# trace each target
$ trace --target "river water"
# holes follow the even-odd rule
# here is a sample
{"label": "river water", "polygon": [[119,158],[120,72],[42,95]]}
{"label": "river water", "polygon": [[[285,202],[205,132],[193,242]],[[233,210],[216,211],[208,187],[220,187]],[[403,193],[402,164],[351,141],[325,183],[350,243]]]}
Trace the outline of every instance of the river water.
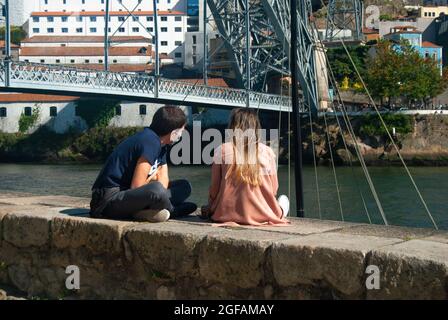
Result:
{"label": "river water", "polygon": [[[343,215],[345,221],[362,222],[369,222],[363,203],[361,195],[364,197],[368,213],[375,224],[383,224],[383,221],[360,168],[338,167],[336,172],[342,207],[342,216],[339,204],[334,176],[332,169],[328,167],[318,167],[319,196],[321,205],[320,215],[318,208],[315,171],[313,167],[304,167],[304,178],[305,212],[307,217],[334,220],[341,220]],[[65,195],[85,197],[90,197],[90,189],[102,165],[82,164],[84,165],[0,164],[0,191],[11,191],[32,193],[38,195]],[[374,167],[369,169],[373,181],[389,224],[394,225],[421,227],[432,227],[431,222],[417,194],[405,172],[402,168],[394,167]],[[410,170],[435,220],[441,229],[448,229],[448,167],[414,167]],[[199,205],[205,204],[210,178],[210,168],[205,166],[170,166],[170,179],[188,178],[193,186],[193,193],[191,199]],[[281,166],[279,170],[280,193],[294,195],[294,178],[289,179],[289,167]]]}

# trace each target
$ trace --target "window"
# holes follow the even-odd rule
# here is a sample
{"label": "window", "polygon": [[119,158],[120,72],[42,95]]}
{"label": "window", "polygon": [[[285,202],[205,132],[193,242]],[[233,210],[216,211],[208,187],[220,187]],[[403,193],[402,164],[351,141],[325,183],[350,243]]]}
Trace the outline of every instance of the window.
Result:
{"label": "window", "polygon": [[137,27],[133,27],[132,30],[132,32],[139,32],[139,28]]}
{"label": "window", "polygon": [[181,46],[182,45],[182,41],[175,41],[175,45],[177,46]]}
{"label": "window", "polygon": [[7,111],[6,107],[1,107],[0,110],[0,117],[7,117]]}
{"label": "window", "polygon": [[192,57],[193,61],[193,64],[196,64],[197,63],[197,59],[196,56],[194,56]]}
{"label": "window", "polygon": [[60,59],[56,59],[56,63],[60,63]]}
{"label": "window", "polygon": [[117,60],[115,59],[114,58],[113,63],[117,63]]}
{"label": "window", "polygon": [[91,62],[90,61],[89,59],[85,59],[85,63],[87,64]]}
{"label": "window", "polygon": [[45,61],[46,60],[42,59],[41,58],[40,63],[45,63]]}
{"label": "window", "polygon": [[82,4],[85,4],[85,0],[82,0]]}
{"label": "window", "polygon": [[178,52],[175,53],[175,58],[182,58],[182,53]]}
{"label": "window", "polygon": [[149,16],[145,19],[150,22],[151,21],[153,21],[153,17],[151,16]]}
{"label": "window", "polygon": [[193,44],[196,44],[197,42],[197,37],[194,35],[192,36]]}
{"label": "window", "polygon": [[62,33],[68,33],[68,28],[63,28],[61,29]]}
{"label": "window", "polygon": [[75,61],[76,60],[72,59],[71,58],[70,63],[75,63]]}
{"label": "window", "polygon": [[98,63],[102,64],[103,62],[103,60],[101,59],[97,61],[99,62]]}
{"label": "window", "polygon": [[30,107],[25,107],[24,110],[24,115],[27,116],[31,116],[32,114],[32,108]]}
{"label": "window", "polygon": [[121,111],[122,113],[121,106],[122,105],[117,105],[115,108],[115,115],[117,116],[121,116]]}
{"label": "window", "polygon": [[168,42],[166,41],[161,41],[161,46],[167,46],[168,44]]}
{"label": "window", "polygon": [[61,17],[61,21],[63,22],[67,22],[68,21],[68,17]]}
{"label": "window", "polygon": [[54,28],[47,28],[47,33],[54,33]]}
{"label": "window", "polygon": [[136,21],[134,22],[139,21],[139,17],[134,16],[133,19],[133,21]]}
{"label": "window", "polygon": [[139,108],[139,114],[142,115],[146,115],[147,113],[146,109],[146,105],[140,105]]}
{"label": "window", "polygon": [[33,22],[39,22],[40,18],[38,17],[33,17]]}
{"label": "window", "polygon": [[91,16],[90,19],[91,22],[96,22],[97,21],[97,17],[95,16]]}
{"label": "window", "polygon": [[118,19],[119,22],[124,22],[125,21],[125,17],[121,16],[119,16]]}
{"label": "window", "polygon": [[97,32],[97,28],[93,28],[95,27],[91,28],[90,29],[91,34],[92,33],[96,33]]}
{"label": "window", "polygon": [[124,33],[125,32],[125,28],[123,27],[121,27],[117,30],[121,33]]}
{"label": "window", "polygon": [[53,106],[51,107],[50,108],[50,117],[56,117],[57,115],[57,107]]}
{"label": "window", "polygon": [[66,0],[63,0],[63,4],[65,5],[66,4]]}
{"label": "window", "polygon": [[54,22],[54,17],[50,16],[48,18],[47,16],[47,21],[50,22]]}
{"label": "window", "polygon": [[83,28],[76,28],[76,33],[82,33],[83,32]]}
{"label": "window", "polygon": [[33,33],[39,33],[40,31],[40,29],[38,28],[33,28]]}
{"label": "window", "polygon": [[168,30],[168,28],[164,27],[162,27],[161,30],[161,32],[167,32]]}
{"label": "window", "polygon": [[83,17],[81,16],[77,16],[76,19],[77,22],[82,22],[83,21]]}
{"label": "window", "polygon": [[154,28],[153,27],[149,27],[145,29],[149,32],[153,32],[154,30]]}
{"label": "window", "polygon": [[175,19],[176,22],[178,22],[182,21],[182,17],[178,16],[176,16]]}
{"label": "window", "polygon": [[180,27],[175,27],[175,32],[182,32],[182,28]]}
{"label": "window", "polygon": [[166,16],[162,16],[161,18],[161,22],[162,21],[166,22],[167,21],[167,17]]}

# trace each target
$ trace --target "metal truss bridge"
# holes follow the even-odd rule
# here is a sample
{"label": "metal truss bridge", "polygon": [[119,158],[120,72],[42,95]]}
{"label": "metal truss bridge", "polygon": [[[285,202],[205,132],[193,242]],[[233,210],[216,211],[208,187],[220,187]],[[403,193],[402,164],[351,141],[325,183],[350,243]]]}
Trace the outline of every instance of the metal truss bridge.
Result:
{"label": "metal truss bridge", "polygon": [[9,62],[0,60],[0,90],[10,92],[31,92],[53,94],[88,96],[96,96],[106,98],[117,98],[127,100],[142,100],[156,103],[197,106],[204,106],[216,108],[228,108],[245,107],[247,96],[249,96],[249,107],[265,110],[291,111],[291,97],[254,92],[248,92],[243,89],[238,89],[208,86],[181,81],[172,80],[146,75],[116,72],[91,70],[54,65],[17,62]]}
{"label": "metal truss bridge", "polygon": [[[291,111],[291,101],[289,97],[265,93],[267,78],[273,76],[290,77],[291,35],[291,15],[297,16],[297,52],[293,54],[296,58],[297,72],[296,77],[300,85],[300,112],[319,111],[328,94],[328,77],[322,70],[326,68],[325,62],[319,62],[324,49],[317,36],[313,22],[313,9],[311,0],[297,0],[296,13],[291,13],[290,0],[204,0],[204,10],[210,9],[213,20],[225,48],[232,68],[235,72],[238,88],[224,88],[207,86],[205,67],[204,78],[205,85],[165,79],[160,77],[158,51],[158,28],[155,24],[154,42],[156,49],[156,68],[154,76],[125,73],[109,72],[106,62],[104,71],[80,69],[65,66],[28,63],[12,61],[10,44],[9,0],[5,0],[6,33],[5,38],[6,58],[0,64],[0,90],[11,92],[31,92],[76,95],[84,96],[89,95],[134,100],[144,100],[156,103],[194,105],[219,108],[252,107],[266,110]],[[342,11],[342,16],[346,15],[347,7],[351,8],[348,3],[358,3],[360,0],[330,0],[330,15],[336,16]],[[108,62],[109,36],[107,23],[105,28],[105,61]],[[131,10],[125,7],[127,18],[133,17],[140,3]],[[204,60],[206,65],[209,58],[205,42],[204,47]],[[109,14],[109,0],[105,3],[106,21]],[[207,27],[204,27],[204,39],[207,39]],[[157,10],[154,10],[154,21],[157,21]],[[158,2],[154,0],[154,9]]]}

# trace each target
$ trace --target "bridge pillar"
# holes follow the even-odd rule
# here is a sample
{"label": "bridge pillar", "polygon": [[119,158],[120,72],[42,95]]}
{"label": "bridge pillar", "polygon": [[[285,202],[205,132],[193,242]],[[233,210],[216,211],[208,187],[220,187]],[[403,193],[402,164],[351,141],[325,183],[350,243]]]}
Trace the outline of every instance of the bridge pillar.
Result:
{"label": "bridge pillar", "polygon": [[159,89],[160,67],[159,46],[158,19],[157,4],[158,0],[153,0],[153,12],[154,26],[154,30],[155,44],[155,90],[154,94],[157,99],[159,95]]}
{"label": "bridge pillar", "polygon": [[5,65],[5,86],[8,87],[10,86],[11,72],[11,39],[10,34],[11,36],[10,25],[10,9],[9,0],[5,0],[4,8],[5,10],[5,57],[4,61]]}

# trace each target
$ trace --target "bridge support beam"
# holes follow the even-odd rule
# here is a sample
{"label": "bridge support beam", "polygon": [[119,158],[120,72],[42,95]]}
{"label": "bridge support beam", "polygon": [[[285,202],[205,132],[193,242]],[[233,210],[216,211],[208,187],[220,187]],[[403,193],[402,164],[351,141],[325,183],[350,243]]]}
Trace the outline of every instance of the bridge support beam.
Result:
{"label": "bridge support beam", "polygon": [[207,12],[207,0],[203,0],[203,33],[204,31],[203,38],[203,75],[204,85],[208,85],[207,69],[208,67],[208,40],[207,25],[208,21]]}
{"label": "bridge support beam", "polygon": [[159,92],[160,72],[160,67],[159,46],[159,37],[158,22],[157,1],[158,0],[153,0],[153,9],[154,29],[154,33],[155,41],[152,42],[155,43],[155,91],[154,93],[156,98],[160,97],[159,96]]}
{"label": "bridge support beam", "polygon": [[[302,167],[302,146],[301,129],[299,107],[300,100],[298,95],[299,87],[299,76],[298,53],[298,19],[297,15],[292,14],[290,22],[291,26],[290,61],[291,78],[292,82],[291,92],[292,104],[292,129],[294,133],[294,142],[295,190],[297,213],[297,217],[304,217],[304,203]],[[290,4],[291,12],[298,12],[297,1],[299,0],[290,0]]]}
{"label": "bridge support beam", "polygon": [[[363,11],[363,5],[361,0],[330,0],[328,6],[327,26],[325,38],[326,42],[340,41],[341,38],[346,41],[362,41]],[[351,32],[351,36],[346,34],[347,30]]]}
{"label": "bridge support beam", "polygon": [[9,0],[5,0],[4,8],[5,10],[5,57],[4,61],[5,65],[5,86],[9,87],[10,86],[11,74],[11,46],[10,13],[10,7]]}
{"label": "bridge support beam", "polygon": [[105,20],[104,39],[104,63],[105,71],[109,71],[109,36],[109,28],[110,0],[106,0],[105,7]]}

